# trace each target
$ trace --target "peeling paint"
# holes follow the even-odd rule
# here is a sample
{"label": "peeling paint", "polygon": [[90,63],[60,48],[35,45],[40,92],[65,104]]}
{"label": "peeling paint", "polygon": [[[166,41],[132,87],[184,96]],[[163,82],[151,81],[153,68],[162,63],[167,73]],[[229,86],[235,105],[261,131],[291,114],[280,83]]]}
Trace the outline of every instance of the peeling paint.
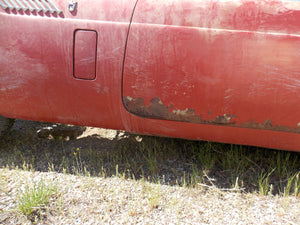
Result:
{"label": "peeling paint", "polygon": [[144,99],[139,97],[135,98],[130,97],[126,97],[124,100],[124,104],[128,111],[139,116],[153,118],[169,120],[185,122],[198,123],[209,124],[226,125],[236,123],[231,121],[231,115],[227,114],[217,116],[215,119],[207,120],[201,118],[203,117],[196,115],[193,109],[187,108],[184,110],[180,110],[178,109],[170,111],[173,107],[173,106],[168,107],[164,105],[162,101],[158,97],[154,97],[150,102],[149,106],[145,105]]}
{"label": "peeling paint", "polygon": [[295,129],[285,126],[278,125],[274,125],[272,121],[268,119],[267,119],[262,123],[258,123],[253,121],[249,121],[242,124],[241,123],[241,127],[247,128],[260,129],[271,130],[276,131],[293,132],[300,133],[300,129]]}
{"label": "peeling paint", "polygon": [[[266,119],[263,123],[259,123],[252,120],[248,121],[244,123],[238,123],[233,120],[237,118],[237,115],[233,115],[227,114],[217,116],[215,119],[203,119],[201,115],[196,115],[194,109],[187,108],[183,110],[178,109],[174,109],[173,110],[174,106],[166,107],[168,106],[164,105],[160,98],[156,97],[152,98],[148,106],[144,103],[144,99],[140,97],[135,98],[127,96],[123,98],[124,105],[128,111],[134,114],[142,117],[158,119],[169,120],[183,122],[196,123],[200,124],[221,125],[226,126],[246,128],[268,130],[276,131],[289,132],[300,133],[300,122],[298,123],[296,128],[286,126],[278,125],[274,125],[270,119]],[[209,115],[213,113],[210,110]]]}

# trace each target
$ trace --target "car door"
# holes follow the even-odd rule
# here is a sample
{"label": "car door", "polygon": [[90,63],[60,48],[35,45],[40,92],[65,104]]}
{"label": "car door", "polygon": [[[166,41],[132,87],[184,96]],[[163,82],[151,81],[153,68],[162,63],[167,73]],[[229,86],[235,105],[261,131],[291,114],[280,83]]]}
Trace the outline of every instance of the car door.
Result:
{"label": "car door", "polygon": [[[140,0],[137,5],[129,34],[123,78],[123,99],[124,105],[129,112],[140,117],[188,123],[214,125],[216,130],[221,126],[295,133],[300,133],[300,56],[299,52],[300,48],[300,6],[298,1],[218,1],[174,0],[162,2],[151,0]],[[212,136],[206,139],[214,140]]]}
{"label": "car door", "polygon": [[85,0],[70,1],[62,0],[35,0],[27,1],[22,0],[18,1],[1,1],[0,8],[0,114],[11,117],[18,118],[87,125],[117,127],[119,120],[114,118],[118,113],[121,102],[121,84],[122,70],[125,47],[130,21],[136,0],[121,0],[115,1],[99,0],[95,1]]}

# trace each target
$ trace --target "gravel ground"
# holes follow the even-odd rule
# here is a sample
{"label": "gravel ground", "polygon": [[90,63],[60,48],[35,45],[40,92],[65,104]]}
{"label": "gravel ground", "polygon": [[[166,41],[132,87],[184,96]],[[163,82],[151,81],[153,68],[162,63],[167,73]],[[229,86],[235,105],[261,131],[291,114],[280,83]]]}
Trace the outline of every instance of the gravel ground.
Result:
{"label": "gravel ground", "polygon": [[[119,140],[126,134],[110,130],[95,128],[88,128],[56,129],[52,132],[47,132],[48,128],[53,130],[53,125],[26,121],[17,121],[12,132],[7,140],[10,144],[4,144],[0,158],[0,224],[134,224],[300,224],[300,196],[283,197],[279,195],[262,196],[255,192],[230,189],[226,191],[216,187],[222,185],[199,185],[193,188],[162,184],[155,182],[149,182],[143,179],[130,179],[124,176],[108,175],[103,177],[72,175],[64,171],[58,172],[60,167],[51,169],[46,160],[51,159],[55,167],[55,161],[50,156],[51,152],[56,153],[57,144],[71,159],[76,153],[76,149],[92,148],[96,146],[103,151],[109,151],[115,148],[114,142]],[[32,187],[40,181],[44,181],[47,186],[55,185],[56,191],[51,196],[49,204],[41,207],[36,213],[30,216],[23,216],[18,207],[22,194],[27,187]],[[19,159],[28,159],[33,150],[37,159],[32,160],[34,168],[24,164],[22,169],[16,167],[22,163]],[[57,137],[73,140],[61,145],[62,141],[51,141]],[[13,160],[14,166],[4,167],[9,160]],[[174,164],[180,164],[179,161],[173,160]],[[185,169],[181,164],[178,170]]]}
{"label": "gravel ground", "polygon": [[58,187],[58,194],[51,199],[51,204],[47,209],[42,220],[37,220],[37,224],[136,224],[300,224],[300,200],[294,197],[287,197],[271,196],[263,197],[258,195],[226,192],[213,189],[193,188],[193,189],[148,183],[144,181],[137,181],[118,178],[95,178],[61,174],[52,172],[46,173],[15,170],[1,169],[0,214],[0,224],[33,224],[30,220],[16,211],[19,192],[29,184],[42,179],[49,183],[56,183]]}

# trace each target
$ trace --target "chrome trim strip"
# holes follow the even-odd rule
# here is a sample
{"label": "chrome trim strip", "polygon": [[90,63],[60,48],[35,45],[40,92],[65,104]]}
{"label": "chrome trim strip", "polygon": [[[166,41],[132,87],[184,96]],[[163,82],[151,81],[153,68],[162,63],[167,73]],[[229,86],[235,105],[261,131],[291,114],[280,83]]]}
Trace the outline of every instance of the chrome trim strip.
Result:
{"label": "chrome trim strip", "polygon": [[47,10],[43,7],[39,1],[40,0],[34,0],[34,1],[38,6],[40,11],[46,12],[44,11]]}
{"label": "chrome trim strip", "polygon": [[31,12],[35,10],[35,9],[31,7],[29,3],[25,0],[21,0],[27,7]]}
{"label": "chrome trim strip", "polygon": [[15,9],[6,1],[8,0],[3,0],[9,9],[11,10]]}
{"label": "chrome trim strip", "polygon": [[19,6],[20,6],[23,11],[25,11],[29,9],[23,5],[20,1],[21,0],[15,0]]}
{"label": "chrome trim strip", "polygon": [[41,1],[46,8],[47,8],[45,12],[50,11],[48,12],[52,13],[55,11],[53,9],[49,7],[49,5],[45,0],[41,0]]}
{"label": "chrome trim strip", "polygon": [[35,10],[38,12],[42,11],[40,10],[42,9],[39,9],[33,1],[34,0],[28,0],[31,5],[34,9]]}
{"label": "chrome trim strip", "polygon": [[13,5],[14,9],[18,10],[17,11],[21,9],[21,7],[20,7],[12,0],[7,0]]}
{"label": "chrome trim strip", "polygon": [[59,10],[54,3],[50,0],[0,0],[0,5],[4,10],[8,8],[11,10],[18,10],[16,11],[23,10],[25,13],[25,11],[30,10],[31,12],[35,11],[38,12],[42,11],[45,13],[49,12],[51,13],[55,13],[55,12],[59,14],[63,11],[61,10]]}
{"label": "chrome trim strip", "polygon": [[59,14],[63,11],[61,10],[59,10],[54,4],[54,2],[53,4],[51,0],[47,0],[48,2],[55,11],[56,12]]}
{"label": "chrome trim strip", "polygon": [[3,4],[1,0],[0,1],[0,5],[4,10],[8,8],[8,6]]}

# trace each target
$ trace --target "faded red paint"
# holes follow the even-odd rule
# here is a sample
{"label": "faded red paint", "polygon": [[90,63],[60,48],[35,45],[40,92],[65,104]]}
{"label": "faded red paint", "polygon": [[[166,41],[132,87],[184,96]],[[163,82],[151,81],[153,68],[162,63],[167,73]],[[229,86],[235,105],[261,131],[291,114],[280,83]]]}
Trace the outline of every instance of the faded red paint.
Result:
{"label": "faded red paint", "polygon": [[73,64],[73,74],[75,78],[90,80],[92,80],[96,78],[96,64],[97,56],[96,58],[97,50],[97,32],[92,30],[76,30],[74,33],[74,51],[73,55],[74,59]]}
{"label": "faded red paint", "polygon": [[178,121],[183,122],[216,125],[221,125],[226,126],[247,128],[256,129],[271,130],[276,131],[289,132],[300,133],[300,127],[289,127],[278,125],[273,125],[273,122],[271,120],[267,119],[262,123],[255,122],[253,119],[244,123],[237,123],[236,118],[238,117],[235,115],[226,114],[222,115],[218,115],[216,118],[210,119],[203,119],[201,115],[196,115],[193,109],[186,108],[185,110],[175,110],[173,105],[169,108],[163,104],[159,98],[155,97],[151,100],[149,106],[145,105],[143,98],[135,98],[127,97],[123,99],[125,106],[131,113],[139,116],[157,119]]}
{"label": "faded red paint", "polygon": [[[68,1],[58,0],[53,0],[59,8],[63,10],[62,14],[58,17],[42,15],[21,15],[15,12],[6,13],[2,11],[0,15],[0,114],[16,118],[78,124],[108,127],[119,129],[123,127],[120,123],[121,119],[119,109],[122,102],[120,98],[121,94],[121,87],[122,67],[126,40],[135,0],[129,0],[108,1],[104,0],[90,1],[83,0],[78,2],[77,13],[73,14],[67,10]],[[97,45],[96,79],[91,81],[75,79],[73,75],[73,66],[74,34],[75,30],[92,30],[98,32]]]}
{"label": "faded red paint", "polygon": [[[0,9],[0,114],[9,117],[55,122],[95,126],[127,130],[131,132],[194,139],[260,146],[281,149],[300,151],[299,125],[300,121],[300,70],[299,66],[300,32],[300,2],[282,1],[266,1],[168,0],[164,1],[146,0],[139,0],[133,15],[136,0],[97,1],[79,0],[77,10],[71,13],[67,9],[68,1],[52,0],[63,12],[59,14],[20,12]],[[96,75],[95,80],[81,80],[73,77],[74,30],[92,30],[97,32]],[[132,21],[129,34],[129,27],[132,16]]]}
{"label": "faded red paint", "polygon": [[[143,99],[145,107],[139,108],[139,103],[132,107],[132,103],[124,102],[128,110],[136,115],[144,117],[155,118],[185,122],[221,125],[243,128],[260,129],[299,133],[298,121],[300,116],[300,79],[300,56],[299,51],[300,47],[299,22],[300,16],[299,3],[276,1],[205,1],[198,2],[190,1],[167,1],[162,4],[149,0],[141,0],[138,5],[132,21],[127,47],[123,79],[123,98],[129,96],[133,99]],[[154,97],[158,97],[168,111],[163,114],[158,115],[152,111]],[[185,116],[174,114],[174,110],[187,111]]]}

